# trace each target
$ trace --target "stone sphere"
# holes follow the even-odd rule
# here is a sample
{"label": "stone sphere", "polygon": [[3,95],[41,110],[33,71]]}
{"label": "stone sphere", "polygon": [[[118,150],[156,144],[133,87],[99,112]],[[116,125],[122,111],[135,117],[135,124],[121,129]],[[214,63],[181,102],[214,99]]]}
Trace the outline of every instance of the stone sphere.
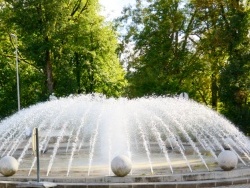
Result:
{"label": "stone sphere", "polygon": [[25,134],[26,138],[30,138],[32,135],[32,129],[30,128],[26,128],[25,130]]}
{"label": "stone sphere", "polygon": [[238,158],[237,155],[233,152],[229,150],[225,150],[221,152],[218,157],[218,164],[222,170],[229,171],[237,167],[238,162]]}
{"label": "stone sphere", "polygon": [[176,143],[178,142],[177,138],[169,137],[171,138],[167,138],[165,142],[166,148],[168,149],[172,149],[176,148],[178,144]]}
{"label": "stone sphere", "polygon": [[116,176],[123,177],[130,173],[131,169],[132,169],[132,165],[131,160],[127,157],[123,155],[118,155],[120,156],[116,156],[111,162],[111,168],[113,172]]}
{"label": "stone sphere", "polygon": [[17,160],[14,157],[10,156],[7,156],[3,157],[0,161],[0,173],[5,176],[11,176],[15,174],[17,172],[18,168],[19,165]]}

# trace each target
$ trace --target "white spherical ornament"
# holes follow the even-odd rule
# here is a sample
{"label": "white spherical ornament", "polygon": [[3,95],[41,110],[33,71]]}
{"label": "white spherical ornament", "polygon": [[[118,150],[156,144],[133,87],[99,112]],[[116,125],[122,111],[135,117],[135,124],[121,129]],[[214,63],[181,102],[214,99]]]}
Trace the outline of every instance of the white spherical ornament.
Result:
{"label": "white spherical ornament", "polygon": [[25,130],[25,134],[26,138],[30,138],[32,136],[32,132],[31,128],[27,127]]}
{"label": "white spherical ornament", "polygon": [[177,138],[169,137],[171,138],[167,138],[165,142],[165,144],[166,148],[171,149],[173,149],[177,147],[178,146],[178,142]]}
{"label": "white spherical ornament", "polygon": [[111,164],[111,168],[113,172],[116,176],[123,177],[130,173],[131,169],[132,169],[132,165],[131,160],[127,157],[123,155],[120,155],[116,157],[112,160]]}
{"label": "white spherical ornament", "polygon": [[19,165],[17,160],[14,157],[10,156],[7,156],[3,157],[0,161],[0,173],[5,176],[11,176],[15,174],[17,172],[18,168]]}
{"label": "white spherical ornament", "polygon": [[221,152],[218,157],[218,164],[222,170],[229,171],[237,167],[238,162],[238,158],[237,155],[233,152],[229,150],[225,150]]}

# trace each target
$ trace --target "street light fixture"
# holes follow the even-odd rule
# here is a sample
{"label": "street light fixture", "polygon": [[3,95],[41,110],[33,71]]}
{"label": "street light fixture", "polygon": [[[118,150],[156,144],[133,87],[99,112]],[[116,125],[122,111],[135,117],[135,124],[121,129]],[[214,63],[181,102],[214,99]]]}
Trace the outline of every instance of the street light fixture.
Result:
{"label": "street light fixture", "polygon": [[18,43],[17,36],[14,34],[10,34],[12,38],[15,38],[15,48],[16,64],[16,71],[17,87],[17,91],[18,107],[18,111],[20,111],[20,96],[19,81],[19,77],[18,62]]}

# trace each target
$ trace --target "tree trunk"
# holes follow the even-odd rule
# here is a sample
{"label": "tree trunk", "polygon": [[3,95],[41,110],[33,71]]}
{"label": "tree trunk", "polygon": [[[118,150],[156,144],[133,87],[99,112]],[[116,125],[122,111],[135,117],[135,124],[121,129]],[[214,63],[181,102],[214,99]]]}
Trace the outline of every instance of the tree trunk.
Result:
{"label": "tree trunk", "polygon": [[82,93],[81,86],[81,72],[79,59],[79,55],[76,51],[75,53],[75,57],[76,67],[75,73],[76,79],[77,88],[77,92],[78,94]]}
{"label": "tree trunk", "polygon": [[88,71],[88,83],[89,81],[88,85],[87,83],[88,87],[86,87],[86,93],[93,93],[94,91],[94,76],[93,63],[93,59],[94,58],[90,57],[89,62],[90,66],[89,64]]}
{"label": "tree trunk", "polygon": [[[47,91],[49,95],[53,93],[54,85],[53,78],[52,69],[51,54],[49,49],[46,49],[45,56],[45,71],[46,81]],[[48,42],[48,37],[47,38],[46,36],[45,41]]]}
{"label": "tree trunk", "polygon": [[214,110],[217,110],[218,96],[218,92],[217,79],[216,75],[212,74],[211,83],[211,89],[212,97],[211,101],[212,107]]}

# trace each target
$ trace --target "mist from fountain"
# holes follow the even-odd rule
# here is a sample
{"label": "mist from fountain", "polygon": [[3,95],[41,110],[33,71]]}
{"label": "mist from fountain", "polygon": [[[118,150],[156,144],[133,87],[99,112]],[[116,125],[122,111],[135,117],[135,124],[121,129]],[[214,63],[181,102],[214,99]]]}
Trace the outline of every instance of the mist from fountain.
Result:
{"label": "mist from fountain", "polygon": [[[145,163],[151,174],[158,173],[154,165],[160,161],[166,170],[169,169],[170,173],[174,173],[177,168],[175,164],[176,158],[180,158],[186,165],[190,172],[194,171],[192,161],[194,155],[190,157],[187,153],[191,150],[206,170],[210,170],[209,164],[212,160],[216,162],[218,152],[223,151],[226,146],[236,153],[239,159],[243,165],[247,165],[250,160],[249,154],[250,150],[248,138],[243,134],[229,121],[211,109],[193,101],[181,98],[161,97],[154,97],[140,98],[131,100],[124,98],[115,99],[113,98],[108,99],[102,96],[96,95],[77,95],[53,100],[38,104],[22,110],[10,117],[5,119],[0,122],[0,149],[2,156],[7,155],[14,156],[17,158],[21,168],[24,161],[29,167],[28,175],[30,175],[36,161],[36,157],[31,153],[31,138],[27,136],[27,129],[38,128],[39,134],[41,158],[48,153],[45,173],[48,177],[52,171],[57,168],[65,169],[66,176],[69,176],[77,166],[89,176],[97,169],[92,167],[103,165],[107,167],[106,175],[111,175],[110,166],[111,160],[118,155],[124,155],[128,156],[134,165],[141,163]],[[211,157],[204,156],[204,151],[210,153]]]}

